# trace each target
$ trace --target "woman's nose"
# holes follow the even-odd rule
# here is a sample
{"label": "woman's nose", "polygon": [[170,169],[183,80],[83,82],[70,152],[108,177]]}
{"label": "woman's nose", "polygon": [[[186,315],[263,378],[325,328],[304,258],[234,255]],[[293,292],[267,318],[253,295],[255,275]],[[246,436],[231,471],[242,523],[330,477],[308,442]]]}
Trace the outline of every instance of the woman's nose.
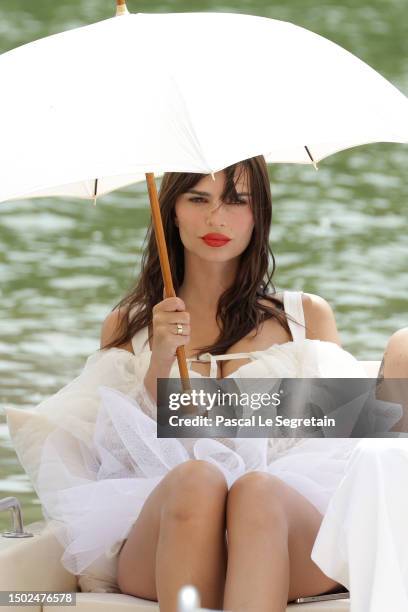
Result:
{"label": "woman's nose", "polygon": [[222,208],[222,202],[220,202],[216,204],[213,204],[210,208],[208,215],[208,221],[214,220],[215,219],[219,219],[223,220],[223,212],[221,215],[217,214]]}

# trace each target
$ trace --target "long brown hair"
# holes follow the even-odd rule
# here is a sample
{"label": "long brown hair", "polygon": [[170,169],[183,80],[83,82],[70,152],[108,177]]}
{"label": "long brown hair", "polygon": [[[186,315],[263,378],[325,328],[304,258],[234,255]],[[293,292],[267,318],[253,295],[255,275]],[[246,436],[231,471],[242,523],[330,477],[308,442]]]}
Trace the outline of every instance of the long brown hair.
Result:
{"label": "long brown hair", "polygon": [[[264,320],[275,318],[290,333],[286,315],[279,300],[273,295],[276,291],[271,279],[275,271],[275,259],[269,244],[269,234],[272,217],[272,199],[267,166],[264,157],[260,155],[234,164],[224,169],[226,180],[222,200],[226,202],[235,201],[238,197],[235,187],[241,172],[247,170],[249,178],[254,226],[250,242],[240,256],[240,260],[235,281],[219,298],[216,317],[221,331],[216,343],[197,349],[199,353],[224,354],[232,345],[258,327]],[[153,227],[151,222],[146,235],[147,246],[142,255],[140,274],[134,287],[111,309],[121,308],[124,313],[115,338],[102,348],[106,349],[116,347],[129,342],[138,331],[152,324],[152,308],[163,299],[163,282],[158,253]],[[206,174],[171,172],[164,174],[158,196],[176,296],[184,278],[184,249],[175,220],[175,205],[177,197],[193,188]],[[270,301],[270,307],[259,303],[259,299]],[[236,168],[239,173],[235,184],[234,179]],[[269,252],[273,266],[269,269]]]}

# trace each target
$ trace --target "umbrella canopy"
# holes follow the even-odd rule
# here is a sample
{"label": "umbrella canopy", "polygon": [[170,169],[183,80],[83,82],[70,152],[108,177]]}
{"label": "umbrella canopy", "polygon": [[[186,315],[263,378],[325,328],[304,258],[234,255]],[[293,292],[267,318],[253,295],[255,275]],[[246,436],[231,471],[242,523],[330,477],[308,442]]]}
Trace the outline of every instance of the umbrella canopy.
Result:
{"label": "umbrella canopy", "polygon": [[[288,22],[245,14],[211,13],[127,14],[47,37],[19,47],[0,56],[0,129],[2,145],[0,151],[0,201],[26,197],[58,195],[92,198],[144,179],[146,171],[159,175],[166,171],[213,173],[243,159],[262,154],[268,163],[316,163],[337,151],[372,142],[408,142],[408,100],[400,91],[369,66],[336,44],[308,30]],[[205,32],[207,43],[203,44],[197,35]]]}
{"label": "umbrella canopy", "polygon": [[[336,44],[308,30],[288,22],[237,13],[204,13],[128,14],[124,0],[117,0],[117,17],[37,40],[0,55],[0,135],[0,201],[43,196],[66,196],[94,198],[146,178],[166,295],[175,296],[154,177],[167,171],[213,173],[239,161],[263,154],[267,163],[293,163],[314,164],[335,152],[359,145],[376,142],[408,142],[408,98],[372,68]],[[177,357],[184,389],[190,388],[184,346],[177,348]],[[202,32],[205,36],[205,45],[199,37]]]}

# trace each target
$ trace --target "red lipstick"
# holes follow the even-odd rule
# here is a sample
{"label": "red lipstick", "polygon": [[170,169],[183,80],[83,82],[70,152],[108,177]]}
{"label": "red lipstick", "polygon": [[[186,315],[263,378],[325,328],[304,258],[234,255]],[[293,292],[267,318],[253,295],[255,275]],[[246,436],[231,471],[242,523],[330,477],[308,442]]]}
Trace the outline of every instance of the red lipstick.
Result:
{"label": "red lipstick", "polygon": [[205,235],[202,238],[207,245],[213,247],[218,247],[223,246],[228,243],[231,239],[227,236],[222,234],[216,233],[209,233]]}

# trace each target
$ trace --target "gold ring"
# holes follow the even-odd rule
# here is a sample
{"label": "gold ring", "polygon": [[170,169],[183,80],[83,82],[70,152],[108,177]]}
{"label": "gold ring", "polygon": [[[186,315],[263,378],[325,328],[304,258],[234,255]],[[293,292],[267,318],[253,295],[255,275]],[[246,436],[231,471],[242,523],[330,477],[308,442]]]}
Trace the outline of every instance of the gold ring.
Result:
{"label": "gold ring", "polygon": [[177,335],[182,335],[183,333],[183,328],[182,324],[178,323],[176,323],[177,327]]}

